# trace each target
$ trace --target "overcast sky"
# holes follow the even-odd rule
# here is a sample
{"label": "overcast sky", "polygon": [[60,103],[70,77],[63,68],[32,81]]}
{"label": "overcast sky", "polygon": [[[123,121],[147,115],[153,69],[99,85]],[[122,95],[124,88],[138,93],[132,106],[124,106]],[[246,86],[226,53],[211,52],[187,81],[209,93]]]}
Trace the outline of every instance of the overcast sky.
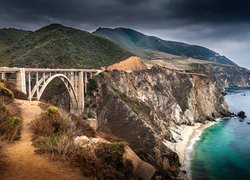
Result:
{"label": "overcast sky", "polygon": [[250,1],[244,0],[150,0],[0,0],[0,28],[10,27],[34,30],[51,23],[58,23],[88,31],[93,31],[99,27],[127,27],[135,29],[147,34],[157,36],[167,40],[175,40],[205,46],[226,56],[235,62],[242,66],[250,68]]}

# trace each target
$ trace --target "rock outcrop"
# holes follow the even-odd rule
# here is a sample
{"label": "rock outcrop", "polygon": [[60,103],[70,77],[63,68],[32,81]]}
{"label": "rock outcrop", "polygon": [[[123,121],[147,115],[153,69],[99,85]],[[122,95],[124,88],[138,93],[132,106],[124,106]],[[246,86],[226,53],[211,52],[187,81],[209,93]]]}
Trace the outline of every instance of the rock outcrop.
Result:
{"label": "rock outcrop", "polygon": [[[126,160],[132,161],[131,162],[133,165],[134,170],[134,174],[135,176],[144,180],[150,180],[153,176],[154,175],[156,170],[153,166],[146,162],[140,159],[130,147],[126,146],[125,147],[125,151],[123,155],[124,162]],[[89,138],[86,136],[79,136],[74,139],[74,143],[77,145],[81,147],[91,147],[89,148],[94,149],[99,145],[97,144],[106,143],[110,143],[110,142],[102,138]]]}
{"label": "rock outcrop", "polygon": [[196,72],[205,74],[209,76],[219,83],[220,84],[225,87],[250,87],[250,70],[240,67],[230,66],[215,64],[192,64],[193,72]]}
{"label": "rock outcrop", "polygon": [[177,154],[172,151],[162,143],[165,140],[174,141],[174,134],[170,130],[172,126],[183,124],[187,124],[191,125],[195,122],[202,122],[206,120],[221,116],[227,112],[227,107],[224,101],[224,97],[221,93],[222,91],[208,76],[199,74],[178,72],[156,66],[151,69],[130,72],[130,73],[117,71],[100,74],[96,79],[99,87],[96,93],[87,99],[88,114],[96,117],[98,121],[98,131],[107,131],[128,142],[130,147],[144,160],[148,162],[158,169],[157,173],[164,178],[174,178],[178,174],[180,165]]}

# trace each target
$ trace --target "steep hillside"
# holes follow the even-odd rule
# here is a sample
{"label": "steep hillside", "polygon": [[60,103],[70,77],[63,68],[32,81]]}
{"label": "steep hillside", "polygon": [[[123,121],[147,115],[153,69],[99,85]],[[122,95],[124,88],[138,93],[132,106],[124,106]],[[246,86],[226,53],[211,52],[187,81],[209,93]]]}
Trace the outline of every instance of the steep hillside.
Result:
{"label": "steep hillside", "polygon": [[136,70],[140,70],[147,69],[147,68],[146,64],[142,61],[140,57],[134,56],[132,56],[127,59],[112,65],[107,67],[106,69],[110,71],[114,70],[129,71]]}
{"label": "steep hillside", "polygon": [[17,29],[9,28],[10,29],[5,28],[4,29],[0,29],[0,52],[7,48],[13,44],[17,42],[24,37],[30,33],[30,31],[26,31]]}
{"label": "steep hillside", "polygon": [[147,61],[147,63],[151,65],[154,64],[159,65],[166,68],[184,72],[195,73],[204,74],[210,77],[211,78],[223,87],[249,87],[250,85],[250,70],[247,69],[242,67],[238,67],[209,62],[207,61],[203,61],[191,59],[180,59],[178,60],[171,60],[167,61],[161,60],[157,60]]}
{"label": "steep hillside", "polygon": [[89,108],[88,114],[98,119],[98,130],[103,131],[110,132],[114,135],[127,141],[132,148],[138,152],[144,160],[155,166],[164,179],[173,179],[178,174],[180,166],[177,155],[165,146],[163,142],[167,140],[175,142],[178,132],[176,129],[179,125],[184,124],[192,125],[196,122],[204,122],[220,116],[226,113],[226,107],[221,89],[207,76],[198,74],[179,72],[156,66],[151,69],[138,71],[134,71],[130,73],[115,71],[101,74],[95,79],[98,83],[97,93],[88,98],[86,103]]}
{"label": "steep hillside", "polygon": [[117,28],[113,29],[105,28],[99,28],[93,33],[107,38],[111,40],[119,45],[124,48],[145,59],[168,59],[175,56],[190,57],[198,59],[211,61],[223,64],[226,64],[236,66],[236,64],[224,56],[222,56],[215,52],[207,48],[195,45],[191,45],[179,42],[169,41],[163,40],[157,37],[152,36],[148,36],[139,32],[135,31],[131,29],[123,28]]}
{"label": "steep hillside", "polygon": [[54,67],[59,68],[98,68],[105,65],[109,65],[117,62],[130,56],[132,54],[121,48],[112,42],[108,40],[91,34],[87,32],[67,27],[57,24],[53,24],[42,28],[30,34],[12,46],[8,48],[0,54],[0,66],[32,67],[39,67],[50,68]]}

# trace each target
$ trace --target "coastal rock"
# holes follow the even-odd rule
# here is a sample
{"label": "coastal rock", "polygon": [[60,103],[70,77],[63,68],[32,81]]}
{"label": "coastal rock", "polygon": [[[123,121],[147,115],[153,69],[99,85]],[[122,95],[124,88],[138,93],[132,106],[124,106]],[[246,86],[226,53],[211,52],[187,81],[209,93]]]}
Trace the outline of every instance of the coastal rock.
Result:
{"label": "coastal rock", "polygon": [[191,65],[193,67],[192,71],[194,72],[206,74],[210,77],[214,79],[216,82],[225,87],[250,87],[250,70],[249,70],[246,68],[232,66],[228,66],[216,64],[209,64],[195,63]]}
{"label": "coastal rock", "polygon": [[240,111],[237,115],[238,115],[238,117],[243,119],[247,117],[248,116],[246,116],[244,111]]}
{"label": "coastal rock", "polygon": [[163,144],[164,140],[174,142],[179,140],[178,130],[172,127],[183,124],[192,125],[201,119],[206,120],[211,118],[215,118],[227,113],[227,106],[221,93],[223,91],[218,88],[217,84],[207,76],[199,74],[175,71],[160,67],[155,66],[150,69],[130,72],[131,73],[116,71],[104,73],[97,77],[98,85],[98,92],[95,97],[90,98],[86,98],[96,103],[88,108],[96,111],[98,124],[98,131],[109,132],[118,137],[128,142],[130,147],[138,151],[139,157],[153,165],[164,179],[172,179],[178,175],[180,166],[179,160],[177,154]]}
{"label": "coastal rock", "polygon": [[[150,164],[144,161],[136,155],[136,154],[130,147],[126,146],[125,147],[125,151],[123,155],[123,159],[126,160],[130,160],[133,165],[134,169],[134,175],[142,179],[149,180],[152,178],[156,171],[156,169]],[[90,147],[95,150],[95,146],[96,148],[98,144],[103,143],[110,143],[110,142],[104,139],[100,138],[89,138],[86,136],[78,136],[74,139],[74,143],[79,146],[84,148],[86,147]]]}

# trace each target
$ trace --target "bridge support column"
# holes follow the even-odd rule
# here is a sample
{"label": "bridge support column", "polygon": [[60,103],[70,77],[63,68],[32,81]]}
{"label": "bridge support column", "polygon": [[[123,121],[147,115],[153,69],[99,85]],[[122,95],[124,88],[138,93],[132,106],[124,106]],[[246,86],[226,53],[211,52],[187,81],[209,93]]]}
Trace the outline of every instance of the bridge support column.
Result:
{"label": "bridge support column", "polygon": [[80,73],[79,71],[78,82],[77,94],[78,98],[78,114],[82,114],[84,110],[84,75],[82,70]]}
{"label": "bridge support column", "polygon": [[21,91],[26,94],[27,94],[26,87],[26,81],[25,72],[24,68],[20,68],[20,69],[21,70],[17,71],[16,76],[16,85],[17,89]]}
{"label": "bridge support column", "polygon": [[6,73],[4,72],[2,72],[1,75],[1,79],[5,81],[7,81]]}
{"label": "bridge support column", "polygon": [[28,98],[31,102],[32,98],[32,94],[30,93],[32,93],[31,88],[31,74],[29,71],[28,76]]}

